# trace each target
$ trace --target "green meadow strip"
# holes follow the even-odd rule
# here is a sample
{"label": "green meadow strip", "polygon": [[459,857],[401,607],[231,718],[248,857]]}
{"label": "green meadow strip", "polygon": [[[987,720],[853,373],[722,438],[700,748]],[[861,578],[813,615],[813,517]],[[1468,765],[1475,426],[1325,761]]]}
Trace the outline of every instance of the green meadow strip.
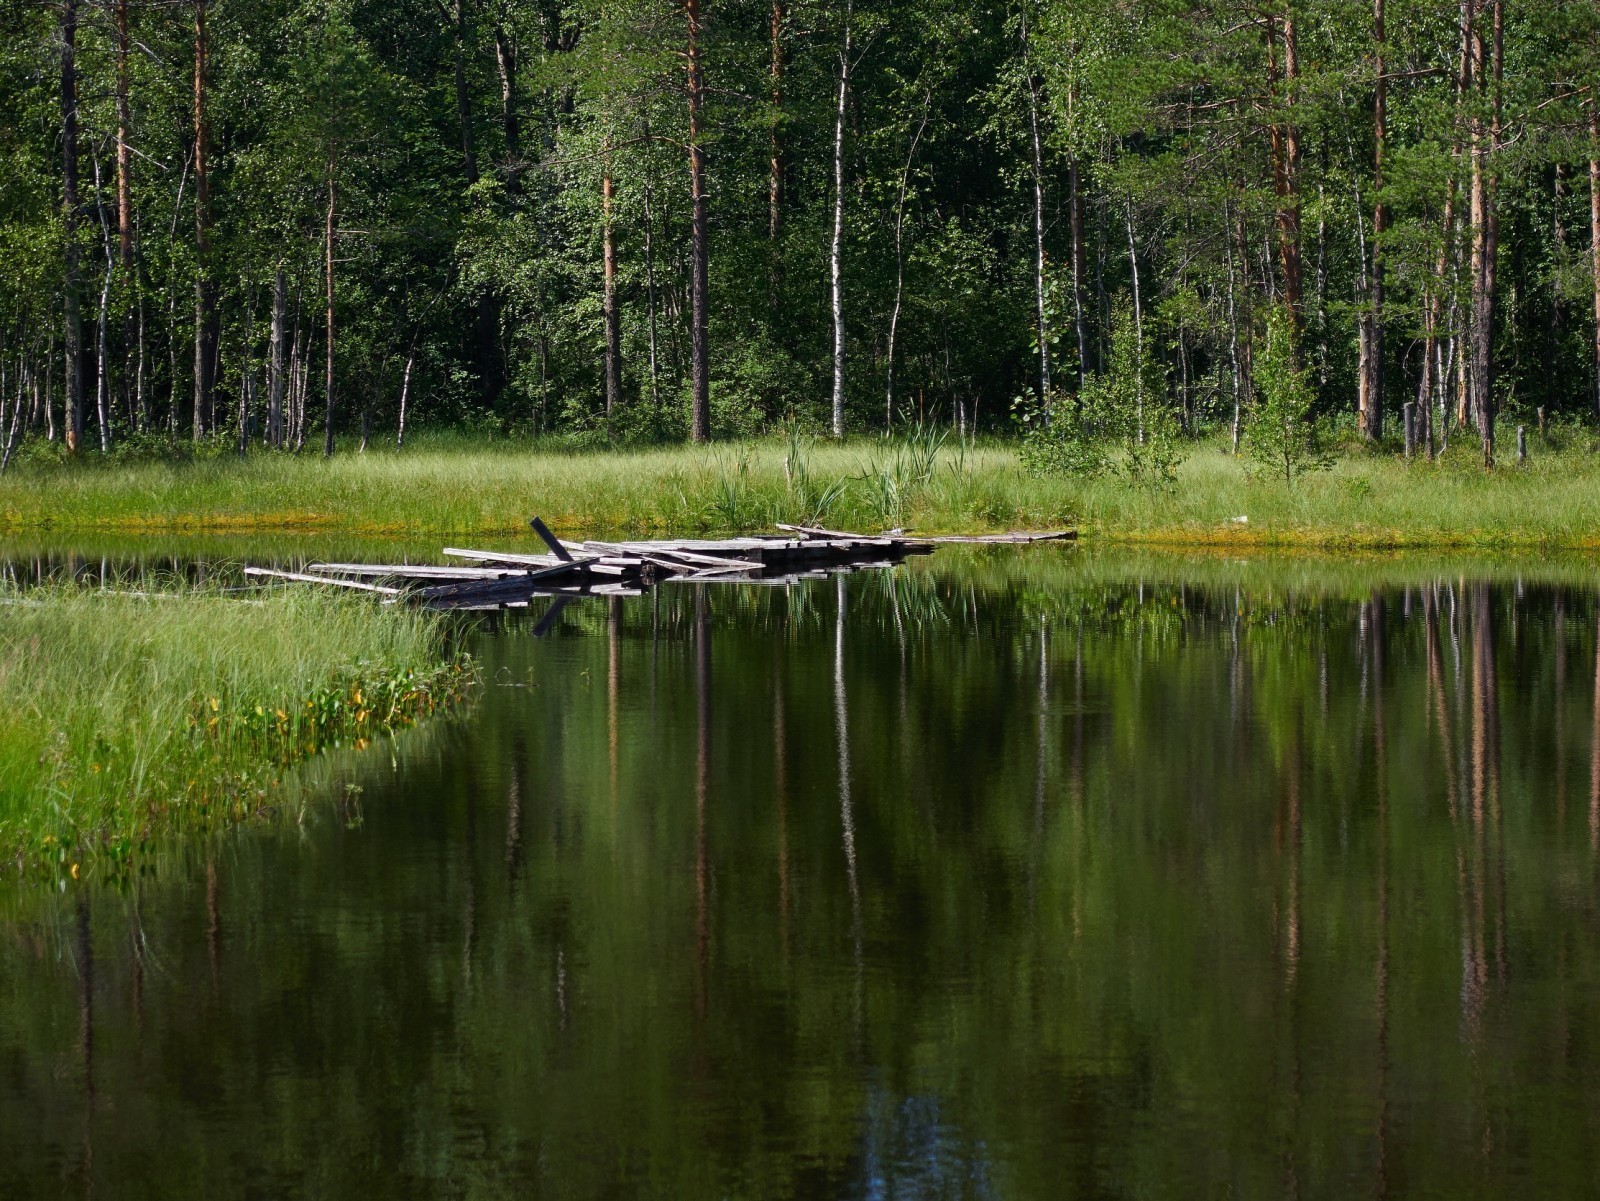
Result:
{"label": "green meadow strip", "polygon": [[80,464],[27,463],[0,478],[0,534],[210,535],[384,536],[433,542],[470,536],[508,544],[528,537],[526,519],[537,513],[561,533],[656,535],[769,529],[779,522],[874,530],[899,526],[930,534],[1076,526],[1086,540],[1175,546],[1300,547],[1328,550],[1594,548],[1600,545],[1600,459],[1585,445],[1533,439],[1528,462],[1485,471],[1465,442],[1434,463],[1350,448],[1331,468],[1286,483],[1211,443],[1189,444],[1172,483],[1150,487],[1114,473],[1091,479],[1029,473],[1018,459],[1016,442],[965,442],[926,433],[845,443],[786,437],[698,447],[580,449],[558,443],[476,440],[445,434],[420,437],[402,452],[386,449],[334,457],[256,452],[249,458],[83,460]]}

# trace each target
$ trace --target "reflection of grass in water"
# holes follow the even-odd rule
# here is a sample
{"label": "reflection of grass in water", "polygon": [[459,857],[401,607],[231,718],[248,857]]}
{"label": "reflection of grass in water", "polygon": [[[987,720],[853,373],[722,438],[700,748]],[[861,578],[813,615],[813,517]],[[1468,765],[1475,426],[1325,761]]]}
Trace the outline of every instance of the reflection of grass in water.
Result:
{"label": "reflection of grass in water", "polygon": [[257,453],[249,459],[99,464],[91,455],[79,466],[25,466],[0,479],[0,529],[186,533],[342,532],[366,534],[526,536],[525,520],[536,511],[561,532],[687,533],[767,527],[778,521],[870,529],[897,523],[927,532],[1078,524],[1091,537],[1229,546],[1294,545],[1352,549],[1403,546],[1583,546],[1600,544],[1600,461],[1580,447],[1535,446],[1529,463],[1484,473],[1470,447],[1454,447],[1440,463],[1406,463],[1394,456],[1354,452],[1325,473],[1287,487],[1210,446],[1195,446],[1170,489],[1152,490],[1114,478],[1033,477],[1021,470],[1013,444],[987,440],[952,447],[935,431],[913,429],[905,436],[831,444],[773,438],[732,449],[675,447],[583,452],[560,446],[432,436],[401,452],[375,450],[332,460]]}
{"label": "reflection of grass in water", "polygon": [[444,664],[441,625],[430,614],[307,589],[267,592],[247,601],[202,590],[140,596],[61,587],[0,594],[0,850],[21,862],[73,873],[87,856],[112,868],[125,867],[142,842],[164,827],[206,826],[242,819],[265,809],[280,769],[331,745],[362,745],[375,735],[410,724],[462,696],[471,679],[465,664]]}

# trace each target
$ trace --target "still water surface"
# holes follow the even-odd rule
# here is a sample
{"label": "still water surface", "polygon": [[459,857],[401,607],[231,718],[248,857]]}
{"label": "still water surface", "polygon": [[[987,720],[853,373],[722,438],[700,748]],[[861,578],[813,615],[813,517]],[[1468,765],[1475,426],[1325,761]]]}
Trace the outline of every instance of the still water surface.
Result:
{"label": "still water surface", "polygon": [[1083,560],[1070,552],[1006,549],[793,588],[667,586],[640,600],[579,602],[539,641],[522,621],[469,634],[486,686],[470,715],[320,768],[324,797],[305,817],[183,848],[137,888],[51,895],[13,883],[0,896],[0,1196],[1283,1197],[1595,1195],[1600,1161],[1600,696],[1596,594],[1581,567],[1557,581],[1423,567],[1246,569]]}

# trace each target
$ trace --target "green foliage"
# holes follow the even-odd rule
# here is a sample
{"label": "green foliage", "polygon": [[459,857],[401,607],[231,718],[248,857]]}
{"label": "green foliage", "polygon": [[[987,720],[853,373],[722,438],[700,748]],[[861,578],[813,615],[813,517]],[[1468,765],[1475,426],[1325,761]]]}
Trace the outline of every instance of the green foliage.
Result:
{"label": "green foliage", "polygon": [[1109,473],[1113,465],[1104,440],[1093,426],[1072,410],[1073,399],[1064,392],[1057,392],[1049,406],[1040,403],[1031,386],[1012,400],[1012,411],[1021,431],[1019,458],[1026,471],[1038,476],[1054,475],[1090,479]]}
{"label": "green foliage", "polygon": [[1299,364],[1293,324],[1286,309],[1275,307],[1267,312],[1265,338],[1257,354],[1254,376],[1254,398],[1246,429],[1246,446],[1251,457],[1267,472],[1281,476],[1287,486],[1308,472],[1328,469],[1333,459],[1325,447],[1322,423],[1315,414],[1316,395],[1307,370]]}
{"label": "green foliage", "polygon": [[797,424],[790,421],[787,431],[788,449],[784,462],[784,476],[787,488],[789,507],[788,511],[792,524],[820,526],[827,520],[830,511],[849,485],[848,478],[839,478],[826,484],[814,477],[811,468],[811,454],[816,439],[801,432]]}
{"label": "green foliage", "polygon": [[905,525],[908,511],[924,496],[938,473],[940,456],[948,436],[948,429],[921,422],[903,427],[900,434],[886,442],[861,473],[859,480],[866,511],[879,528],[899,528]]}
{"label": "green foliage", "polygon": [[750,453],[747,447],[740,447],[735,452],[731,469],[720,454],[717,458],[717,478],[713,485],[710,510],[712,523],[718,529],[737,531],[747,528],[754,515],[750,510]]}
{"label": "green foliage", "polygon": [[1106,372],[1089,377],[1076,399],[1058,391],[1046,413],[1028,391],[1013,404],[1023,429],[1022,462],[1031,472],[1088,478],[1115,473],[1137,485],[1158,488],[1173,487],[1184,454],[1178,422],[1166,398],[1165,385],[1151,355],[1148,333],[1137,326],[1131,305],[1119,304],[1114,311],[1110,361]]}

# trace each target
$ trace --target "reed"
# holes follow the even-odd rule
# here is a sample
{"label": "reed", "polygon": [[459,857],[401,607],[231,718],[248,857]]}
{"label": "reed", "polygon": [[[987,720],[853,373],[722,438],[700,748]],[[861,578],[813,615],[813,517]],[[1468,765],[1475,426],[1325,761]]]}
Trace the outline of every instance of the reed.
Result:
{"label": "reed", "polygon": [[60,586],[0,592],[0,854],[22,866],[76,875],[88,868],[124,870],[147,840],[169,828],[207,827],[250,817],[271,808],[274,786],[287,767],[331,745],[360,745],[460,699],[470,682],[470,665],[448,661],[441,623],[434,615],[312,589],[288,589],[241,596],[195,589],[134,593]]}

